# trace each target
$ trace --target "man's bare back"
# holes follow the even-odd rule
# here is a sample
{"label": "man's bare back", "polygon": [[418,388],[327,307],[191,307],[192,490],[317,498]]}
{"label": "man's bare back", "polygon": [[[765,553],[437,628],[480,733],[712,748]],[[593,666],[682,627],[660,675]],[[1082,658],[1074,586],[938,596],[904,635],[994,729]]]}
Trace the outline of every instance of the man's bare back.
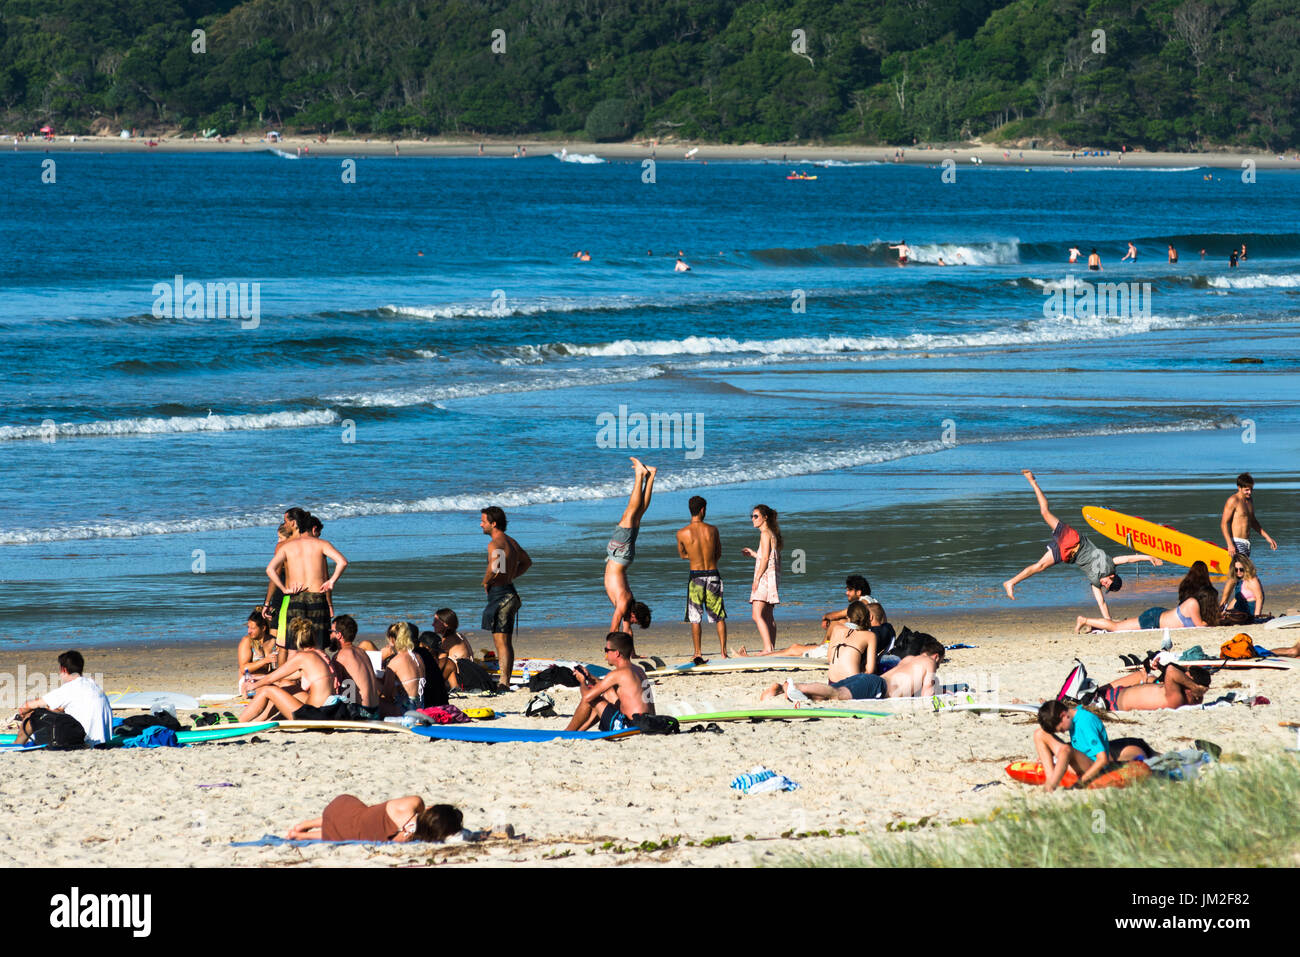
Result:
{"label": "man's bare back", "polygon": [[694,520],[678,531],[676,535],[680,557],[689,561],[691,571],[703,571],[716,569],[718,560],[721,554],[720,538],[716,527],[701,520]]}
{"label": "man's bare back", "polygon": [[[287,594],[294,594],[305,591],[318,593],[331,590],[347,563],[345,558],[326,540],[301,535],[285,542],[278,548],[267,571],[273,582]],[[335,561],[336,569],[333,577],[327,577],[327,558]]]}
{"label": "man's bare back", "polygon": [[531,566],[531,560],[515,540],[500,530],[493,530],[488,547],[488,566],[485,576],[484,589],[510,584]]}
{"label": "man's bare back", "polygon": [[884,675],[888,690],[886,696],[890,698],[899,698],[932,695],[934,691],[937,664],[934,658],[928,655],[913,655],[904,658]]}

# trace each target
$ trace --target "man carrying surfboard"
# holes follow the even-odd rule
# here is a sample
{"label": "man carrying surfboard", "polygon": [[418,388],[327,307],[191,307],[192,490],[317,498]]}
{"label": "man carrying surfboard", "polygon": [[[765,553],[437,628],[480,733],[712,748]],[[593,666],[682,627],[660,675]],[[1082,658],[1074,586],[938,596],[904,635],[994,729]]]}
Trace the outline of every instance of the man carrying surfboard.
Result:
{"label": "man carrying surfboard", "polygon": [[1157,566],[1163,564],[1162,560],[1149,555],[1135,554],[1111,557],[1074,529],[1062,522],[1050,511],[1047,500],[1031,471],[1026,469],[1022,471],[1035,493],[1043,519],[1052,531],[1045,556],[1002,584],[1010,600],[1015,600],[1014,587],[1020,582],[1056,564],[1064,562],[1076,565],[1089,581],[1096,601],[1103,618],[1111,618],[1104,594],[1120,590],[1123,581],[1116,571],[1116,565],[1140,562],[1147,562]]}
{"label": "man carrying surfboard", "polygon": [[1225,505],[1221,521],[1221,529],[1229,554],[1239,553],[1248,557],[1251,553],[1250,533],[1257,530],[1269,544],[1272,550],[1277,550],[1277,544],[1260,525],[1255,514],[1253,500],[1253,492],[1254,480],[1250,473],[1243,473],[1237,477],[1237,492],[1230,496]]}

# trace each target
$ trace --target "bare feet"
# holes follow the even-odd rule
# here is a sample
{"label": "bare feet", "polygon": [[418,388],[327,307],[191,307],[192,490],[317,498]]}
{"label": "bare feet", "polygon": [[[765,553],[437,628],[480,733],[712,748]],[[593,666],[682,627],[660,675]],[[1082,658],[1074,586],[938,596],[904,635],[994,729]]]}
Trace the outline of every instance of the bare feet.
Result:
{"label": "bare feet", "polygon": [[1083,616],[1077,616],[1075,630],[1075,634],[1083,634],[1092,629],[1087,626],[1087,619]]}
{"label": "bare feet", "polygon": [[[747,651],[746,646],[740,646],[735,653],[738,656],[744,657],[748,657],[750,655]],[[726,657],[725,653],[722,657]]]}
{"label": "bare feet", "polygon": [[1013,580],[1008,580],[1003,583],[1004,589],[1009,599],[1015,601]]}
{"label": "bare feet", "polygon": [[633,464],[635,472],[639,474],[647,471],[647,469],[640,460],[635,457],[628,457]]}
{"label": "bare feet", "polygon": [[1031,470],[1026,469],[1022,469],[1022,473],[1027,479],[1031,484],[1036,484],[1035,478]]}
{"label": "bare feet", "polygon": [[645,470],[647,472],[650,479],[653,480],[657,473],[657,467],[647,466],[646,465]]}

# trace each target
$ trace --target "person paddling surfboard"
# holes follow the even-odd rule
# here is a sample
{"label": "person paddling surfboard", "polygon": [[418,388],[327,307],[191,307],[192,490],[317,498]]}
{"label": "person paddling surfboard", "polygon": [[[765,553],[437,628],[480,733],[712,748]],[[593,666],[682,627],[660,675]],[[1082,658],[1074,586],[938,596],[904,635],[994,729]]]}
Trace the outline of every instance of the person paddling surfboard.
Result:
{"label": "person paddling surfboard", "polygon": [[1062,522],[1050,511],[1047,500],[1031,470],[1021,470],[1036,494],[1041,516],[1052,532],[1045,555],[1002,584],[1009,599],[1015,600],[1014,587],[1020,582],[1059,563],[1073,564],[1087,577],[1102,617],[1110,618],[1105,595],[1121,588],[1122,580],[1115,570],[1117,565],[1141,562],[1162,565],[1162,560],[1149,555],[1134,554],[1111,557],[1074,529]]}

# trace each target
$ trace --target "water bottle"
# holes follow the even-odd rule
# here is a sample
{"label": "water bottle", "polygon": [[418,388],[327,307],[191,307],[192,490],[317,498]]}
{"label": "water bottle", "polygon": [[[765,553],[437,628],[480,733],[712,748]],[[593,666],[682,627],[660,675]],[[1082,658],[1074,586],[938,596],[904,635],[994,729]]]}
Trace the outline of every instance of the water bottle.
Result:
{"label": "water bottle", "polygon": [[243,686],[245,689],[245,694],[246,698],[250,699],[255,695],[251,687],[251,680],[250,671],[247,667],[244,671],[243,680]]}

